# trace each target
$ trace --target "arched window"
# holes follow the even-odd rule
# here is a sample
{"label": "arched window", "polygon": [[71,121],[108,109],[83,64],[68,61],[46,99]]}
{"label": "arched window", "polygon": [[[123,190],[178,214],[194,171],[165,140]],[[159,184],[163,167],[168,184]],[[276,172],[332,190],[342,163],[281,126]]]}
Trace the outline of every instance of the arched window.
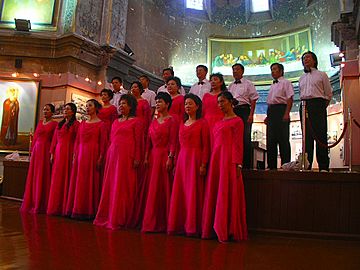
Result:
{"label": "arched window", "polygon": [[198,10],[202,10],[204,9],[203,0],[186,0],[186,8]]}
{"label": "arched window", "polygon": [[251,12],[254,13],[260,12],[269,11],[269,0],[250,0],[251,2]]}

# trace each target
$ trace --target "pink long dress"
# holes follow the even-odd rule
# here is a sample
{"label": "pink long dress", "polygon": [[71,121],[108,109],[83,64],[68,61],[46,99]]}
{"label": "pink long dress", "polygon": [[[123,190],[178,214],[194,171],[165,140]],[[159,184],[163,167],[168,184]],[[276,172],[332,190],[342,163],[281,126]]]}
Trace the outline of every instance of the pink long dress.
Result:
{"label": "pink long dress", "polygon": [[110,133],[111,126],[114,121],[118,118],[118,114],[117,109],[114,105],[110,105],[109,107],[102,107],[99,112],[97,116],[105,123]]}
{"label": "pink long dress", "polygon": [[177,97],[172,98],[172,102],[171,106],[169,110],[169,114],[175,117],[176,119],[179,123],[183,122],[184,116],[184,96],[180,95],[175,96]]}
{"label": "pink long dress", "polygon": [[187,235],[196,235],[200,236],[203,203],[204,185],[204,177],[200,175],[200,167],[202,163],[207,165],[209,157],[209,148],[210,148],[208,123],[205,120],[201,119],[191,125],[187,126],[181,123],[179,132],[180,150],[175,171],[174,181],[170,205],[170,209],[168,223],[168,233],[184,233]]}
{"label": "pink long dress", "polygon": [[45,124],[41,120],[37,126],[32,145],[32,153],[26,183],[23,202],[20,210],[33,213],[45,213],[47,208],[48,203],[51,175],[50,152],[50,148],[52,139],[57,123],[56,121],[52,121]]}
{"label": "pink long dress", "polygon": [[142,121],[136,117],[125,121],[115,121],[112,126],[111,135],[111,143],[108,149],[105,168],[103,188],[99,208],[93,224],[100,226],[104,226],[111,229],[115,229],[123,227],[131,227],[133,213],[135,206],[135,197],[139,188],[137,169],[134,168],[134,160],[139,161],[141,153],[145,149],[141,149],[141,142],[143,134],[143,126]]}
{"label": "pink long dress", "polygon": [[68,197],[72,165],[73,163],[74,146],[77,133],[80,122],[76,121],[68,128],[66,123],[59,129],[57,127],[53,138],[50,152],[53,154],[53,163],[51,181],[49,200],[47,210],[47,214],[52,215],[66,215],[66,205]]}
{"label": "pink long dress", "polygon": [[148,130],[151,120],[151,109],[149,104],[147,100],[145,99],[138,99],[137,102],[138,102],[136,112],[136,116],[143,121],[143,123],[145,135],[147,134]]}
{"label": "pink long dress", "polygon": [[150,151],[149,166],[146,178],[146,185],[148,188],[142,226],[142,232],[165,232],[167,228],[167,223],[170,201],[173,177],[172,172],[168,172],[166,168],[166,163],[168,159],[169,152],[174,153],[178,139],[177,137],[178,123],[173,117],[168,117],[163,123],[159,123],[157,119],[154,119],[151,124],[149,130],[147,146]]}
{"label": "pink long dress", "polygon": [[210,131],[211,145],[213,144],[213,129],[216,123],[222,119],[223,119],[224,115],[222,111],[220,109],[217,103],[217,96],[219,95],[213,95],[210,93],[206,93],[203,97],[203,117],[208,123]]}
{"label": "pink long dress", "polygon": [[104,157],[105,149],[107,142],[107,133],[106,124],[102,121],[91,123],[84,121],[80,124],[76,140],[74,151],[75,156],[72,171],[68,199],[66,207],[66,214],[74,218],[91,219],[95,217],[100,199],[102,185],[101,172],[101,167],[98,163],[100,156]]}
{"label": "pink long dress", "polygon": [[243,137],[243,123],[240,117],[234,117],[234,118],[223,120],[215,124],[214,131],[214,141],[206,186],[203,215],[202,228],[202,238],[209,238],[213,237],[215,232],[220,242],[231,240],[247,240],[246,210],[244,190],[242,176],[236,177],[236,164],[242,164],[243,158],[243,147],[242,140],[238,139]]}

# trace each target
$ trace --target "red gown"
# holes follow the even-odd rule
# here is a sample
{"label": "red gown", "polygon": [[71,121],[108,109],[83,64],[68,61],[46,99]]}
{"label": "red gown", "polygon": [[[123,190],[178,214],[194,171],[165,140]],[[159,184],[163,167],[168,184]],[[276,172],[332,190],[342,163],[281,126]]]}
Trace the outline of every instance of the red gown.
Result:
{"label": "red gown", "polygon": [[130,227],[135,223],[131,220],[135,206],[135,197],[138,191],[137,169],[134,168],[134,160],[140,161],[140,156],[143,151],[141,142],[143,134],[143,126],[142,121],[136,117],[125,121],[115,121],[112,126],[111,135],[111,143],[108,149],[105,168],[103,189],[98,211],[93,224],[100,226],[104,226],[111,229],[115,229],[123,227]]}
{"label": "red gown", "polygon": [[136,112],[136,116],[143,121],[143,123],[145,134],[147,134],[148,130],[151,120],[151,109],[149,104],[147,100],[145,99],[138,99],[137,102],[138,102]]}
{"label": "red gown", "polygon": [[97,116],[105,123],[108,128],[109,132],[110,131],[112,123],[118,118],[118,114],[117,109],[114,105],[110,105],[109,107],[102,107],[99,112]]}
{"label": "red gown", "polygon": [[217,103],[217,96],[219,95],[213,95],[209,93],[206,93],[203,97],[202,101],[203,103],[203,117],[208,123],[210,131],[211,144],[212,146],[213,138],[213,129],[215,124],[219,121],[224,118],[224,114],[223,113],[220,109]]}
{"label": "red gown", "polygon": [[240,117],[234,117],[234,118],[223,120],[215,124],[214,129],[214,141],[206,186],[202,225],[202,238],[211,238],[214,234],[214,230],[220,242],[227,241],[231,238],[235,240],[247,240],[246,210],[244,190],[242,176],[236,177],[236,164],[242,164],[243,158],[243,146],[241,138],[243,138],[243,123]]}
{"label": "red gown", "polygon": [[177,97],[172,98],[172,102],[171,106],[169,110],[169,114],[175,117],[179,123],[182,123],[184,118],[184,96],[180,95],[175,96]]}
{"label": "red gown", "polygon": [[101,166],[99,166],[98,162],[100,155],[104,157],[105,149],[107,142],[107,133],[106,124],[102,121],[91,123],[84,121],[80,124],[76,140],[74,154],[74,160],[71,177],[68,197],[66,209],[66,214],[74,218],[90,219],[95,217],[100,200],[101,190]]}
{"label": "red gown", "polygon": [[57,125],[57,121],[51,121],[44,125],[42,121],[40,121],[37,126],[32,144],[32,153],[26,183],[23,202],[21,207],[21,211],[25,211],[33,213],[45,213],[47,208],[48,202],[51,177],[50,150],[51,143],[54,132]]}
{"label": "red gown", "polygon": [[168,159],[169,152],[174,153],[178,139],[177,138],[178,123],[173,117],[169,117],[160,124],[157,119],[153,120],[149,128],[149,132],[147,145],[150,158],[149,159],[149,167],[147,171],[146,181],[149,182],[145,184],[148,188],[142,226],[142,232],[165,232],[167,228],[167,223],[173,178],[172,176],[172,172],[168,172],[166,168],[166,163]]}
{"label": "red gown", "polygon": [[170,209],[168,223],[168,233],[184,233],[188,235],[200,235],[204,188],[204,177],[200,176],[200,167],[202,163],[207,164],[209,157],[209,131],[207,122],[201,119],[189,126],[181,124],[179,133],[180,149],[176,167],[173,187],[170,205]]}
{"label": "red gown", "polygon": [[47,214],[52,215],[66,215],[66,205],[68,197],[69,186],[70,182],[71,172],[73,162],[74,146],[77,133],[78,132],[79,122],[75,121],[68,129],[66,122],[59,130],[57,127],[53,138],[50,152],[53,154],[53,162],[51,182],[49,201],[47,210]]}

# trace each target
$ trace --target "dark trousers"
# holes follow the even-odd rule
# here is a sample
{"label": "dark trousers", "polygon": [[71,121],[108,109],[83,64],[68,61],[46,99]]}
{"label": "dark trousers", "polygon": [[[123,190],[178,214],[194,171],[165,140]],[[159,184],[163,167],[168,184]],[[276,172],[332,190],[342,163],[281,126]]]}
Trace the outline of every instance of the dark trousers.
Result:
{"label": "dark trousers", "polygon": [[290,162],[291,156],[291,150],[290,146],[289,137],[290,121],[283,121],[283,117],[286,110],[286,104],[279,104],[275,105],[269,105],[267,112],[267,120],[268,120],[266,132],[267,136],[266,140],[267,144],[267,155],[268,167],[271,169],[277,169],[277,162],[278,144],[279,146],[281,160],[281,164],[285,163]]}
{"label": "dark trousers", "polygon": [[239,105],[234,107],[234,113],[242,119],[244,124],[243,146],[243,168],[248,169],[250,169],[251,159],[251,130],[252,124],[248,124],[248,122],[247,122],[250,112],[250,106],[248,105]]}
{"label": "dark trousers", "polygon": [[[306,121],[306,137],[305,135],[306,143],[306,152],[308,155],[308,160],[310,164],[308,169],[312,168],[314,145],[314,139],[313,133],[320,142],[327,145],[327,114],[326,110],[327,106],[327,100],[320,98],[315,98],[306,100],[306,106],[308,114],[308,121]],[[328,148],[322,147],[316,142],[316,156],[319,167],[319,170],[329,170],[329,163]],[[300,106],[300,116],[302,122],[302,106]]]}

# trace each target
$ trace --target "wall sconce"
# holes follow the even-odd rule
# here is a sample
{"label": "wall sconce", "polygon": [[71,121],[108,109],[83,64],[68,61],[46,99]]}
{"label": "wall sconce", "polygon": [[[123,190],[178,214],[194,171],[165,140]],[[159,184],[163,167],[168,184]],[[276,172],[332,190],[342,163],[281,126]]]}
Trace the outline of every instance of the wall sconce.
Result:
{"label": "wall sconce", "polygon": [[125,43],[124,51],[130,56],[134,55],[134,53],[130,47],[126,44]]}
{"label": "wall sconce", "polygon": [[15,19],[15,30],[18,31],[29,32],[29,31],[31,28],[31,24],[30,20],[22,19],[16,19],[15,17],[14,21]]}

